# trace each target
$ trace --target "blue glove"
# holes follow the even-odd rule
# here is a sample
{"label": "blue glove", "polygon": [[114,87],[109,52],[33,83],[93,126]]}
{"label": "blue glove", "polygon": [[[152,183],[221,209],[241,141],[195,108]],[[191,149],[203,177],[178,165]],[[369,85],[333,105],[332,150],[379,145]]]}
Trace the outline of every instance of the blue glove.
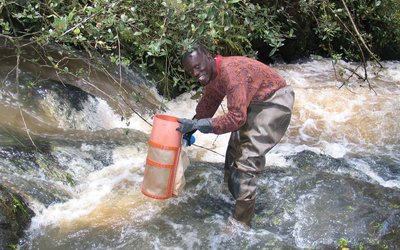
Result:
{"label": "blue glove", "polygon": [[212,123],[210,118],[202,119],[197,120],[197,119],[191,120],[193,119],[179,118],[178,117],[178,121],[180,124],[179,128],[176,129],[183,134],[184,134],[196,129],[202,132],[203,133],[208,133],[212,132]]}

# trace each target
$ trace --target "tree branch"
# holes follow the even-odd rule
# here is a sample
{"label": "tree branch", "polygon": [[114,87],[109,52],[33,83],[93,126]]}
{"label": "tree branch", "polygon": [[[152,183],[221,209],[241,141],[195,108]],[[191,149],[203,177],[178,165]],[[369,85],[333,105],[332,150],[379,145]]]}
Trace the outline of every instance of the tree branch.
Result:
{"label": "tree branch", "polygon": [[375,55],[370,49],[363,38],[358,29],[355,23],[347,6],[345,2],[345,0],[341,0],[346,11],[348,15],[354,30],[356,33],[360,41],[361,41],[365,48],[378,64],[383,68],[379,60]]}

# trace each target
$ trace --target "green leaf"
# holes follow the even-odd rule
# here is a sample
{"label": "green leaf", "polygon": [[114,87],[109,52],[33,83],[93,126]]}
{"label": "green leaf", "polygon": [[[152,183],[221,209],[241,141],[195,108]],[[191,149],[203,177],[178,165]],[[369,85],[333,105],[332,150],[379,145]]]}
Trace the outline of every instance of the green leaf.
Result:
{"label": "green leaf", "polygon": [[69,13],[68,17],[68,21],[71,22],[73,19],[75,15],[75,8]]}
{"label": "green leaf", "polygon": [[277,48],[274,48],[270,51],[269,56],[270,56],[274,55],[277,50]]}
{"label": "green leaf", "polygon": [[64,32],[65,31],[66,31],[68,25],[67,18],[63,17],[61,18],[56,18],[53,23],[52,25],[55,31],[55,32],[60,33]]}

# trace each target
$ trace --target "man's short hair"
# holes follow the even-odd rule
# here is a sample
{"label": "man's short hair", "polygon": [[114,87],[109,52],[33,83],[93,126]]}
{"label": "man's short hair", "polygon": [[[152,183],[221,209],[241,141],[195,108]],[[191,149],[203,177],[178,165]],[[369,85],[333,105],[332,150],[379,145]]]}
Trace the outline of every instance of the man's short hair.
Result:
{"label": "man's short hair", "polygon": [[182,59],[181,61],[184,62],[192,53],[196,51],[202,53],[204,55],[209,55],[210,53],[206,47],[202,44],[198,43],[190,47],[192,48],[188,50],[183,54]]}

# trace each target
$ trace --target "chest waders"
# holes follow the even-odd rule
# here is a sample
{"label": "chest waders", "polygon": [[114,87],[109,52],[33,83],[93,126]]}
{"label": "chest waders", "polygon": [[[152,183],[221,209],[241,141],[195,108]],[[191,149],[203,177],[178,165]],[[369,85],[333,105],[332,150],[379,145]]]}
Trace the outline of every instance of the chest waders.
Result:
{"label": "chest waders", "polygon": [[229,190],[236,201],[233,218],[250,226],[254,215],[256,196],[257,174],[265,168],[265,156],[281,139],[284,135],[289,125],[291,117],[294,101],[294,92],[290,86],[286,86],[276,91],[273,96],[265,101],[252,102],[248,108],[247,119],[246,123],[237,131],[232,132],[229,141],[226,154],[224,182],[227,183]]}

